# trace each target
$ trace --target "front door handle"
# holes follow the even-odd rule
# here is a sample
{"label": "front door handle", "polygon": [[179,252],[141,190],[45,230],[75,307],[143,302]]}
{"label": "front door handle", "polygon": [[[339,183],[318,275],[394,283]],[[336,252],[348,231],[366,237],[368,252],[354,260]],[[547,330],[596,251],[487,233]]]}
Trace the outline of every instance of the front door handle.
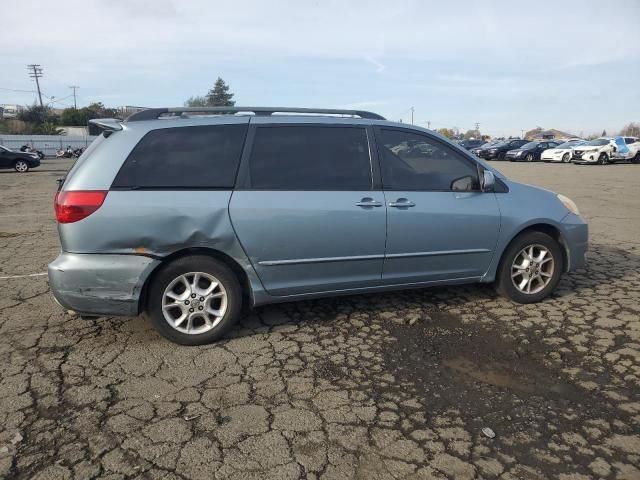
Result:
{"label": "front door handle", "polygon": [[399,198],[396,202],[391,202],[387,205],[390,207],[402,208],[411,207],[415,206],[415,203],[412,202],[405,198]]}
{"label": "front door handle", "polygon": [[365,197],[360,201],[355,204],[356,206],[363,207],[381,207],[383,203],[374,200],[374,199],[367,197]]}

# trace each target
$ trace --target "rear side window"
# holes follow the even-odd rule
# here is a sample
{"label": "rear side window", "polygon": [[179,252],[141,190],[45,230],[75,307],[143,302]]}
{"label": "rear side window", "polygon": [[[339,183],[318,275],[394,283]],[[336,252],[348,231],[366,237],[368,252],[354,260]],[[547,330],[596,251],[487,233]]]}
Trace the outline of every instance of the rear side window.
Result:
{"label": "rear side window", "polygon": [[113,187],[128,188],[233,188],[247,129],[247,125],[209,125],[205,126],[170,128],[154,130],[145,135],[131,152],[113,183]]}
{"label": "rear side window", "polygon": [[372,186],[371,164],[366,129],[357,127],[311,126],[277,126],[257,128],[249,162],[249,185],[251,189],[270,190],[370,190]]}

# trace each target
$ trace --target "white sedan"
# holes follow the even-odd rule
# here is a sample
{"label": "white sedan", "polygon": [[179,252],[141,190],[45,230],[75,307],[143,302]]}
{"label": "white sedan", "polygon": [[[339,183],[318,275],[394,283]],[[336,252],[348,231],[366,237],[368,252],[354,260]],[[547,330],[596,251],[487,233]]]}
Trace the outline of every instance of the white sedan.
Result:
{"label": "white sedan", "polygon": [[544,150],[541,155],[541,160],[545,162],[560,162],[567,163],[571,162],[574,147],[586,144],[587,142],[583,140],[570,140],[554,148]]}

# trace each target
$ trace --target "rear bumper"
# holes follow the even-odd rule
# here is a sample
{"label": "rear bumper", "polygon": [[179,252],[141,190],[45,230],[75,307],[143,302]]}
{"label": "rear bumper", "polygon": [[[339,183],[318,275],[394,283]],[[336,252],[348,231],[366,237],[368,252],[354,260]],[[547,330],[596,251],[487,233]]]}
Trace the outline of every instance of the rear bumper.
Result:
{"label": "rear bumper", "polygon": [[49,284],[56,301],[65,308],[76,311],[80,314],[97,315],[137,315],[141,290],[150,273],[161,262],[148,257],[134,255],[78,254],[62,252],[48,267]]}

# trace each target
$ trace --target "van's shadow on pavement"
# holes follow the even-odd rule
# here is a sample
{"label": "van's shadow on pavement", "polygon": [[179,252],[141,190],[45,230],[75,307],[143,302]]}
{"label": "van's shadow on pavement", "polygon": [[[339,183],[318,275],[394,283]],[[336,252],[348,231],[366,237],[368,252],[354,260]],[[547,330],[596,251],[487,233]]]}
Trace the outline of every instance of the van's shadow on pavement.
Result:
{"label": "van's shadow on pavement", "polygon": [[[370,315],[377,315],[384,311],[398,309],[397,315],[402,317],[402,311],[412,311],[416,309],[437,309],[437,304],[446,303],[447,306],[461,306],[480,301],[494,300],[500,298],[491,284],[471,284],[455,286],[440,286],[380,293],[363,294],[277,304],[258,307],[247,316],[256,315],[261,319],[279,317],[277,324],[286,323],[295,324],[313,319],[330,320],[346,309]],[[561,301],[565,297],[587,294],[603,284],[615,282],[640,271],[640,256],[632,250],[627,250],[609,245],[594,244],[589,247],[586,266],[576,271],[564,274],[556,290],[546,302],[557,300]],[[240,326],[231,331],[227,338],[234,338],[252,334]],[[311,318],[299,314],[299,311],[314,311]],[[518,304],[512,303],[514,307]]]}

